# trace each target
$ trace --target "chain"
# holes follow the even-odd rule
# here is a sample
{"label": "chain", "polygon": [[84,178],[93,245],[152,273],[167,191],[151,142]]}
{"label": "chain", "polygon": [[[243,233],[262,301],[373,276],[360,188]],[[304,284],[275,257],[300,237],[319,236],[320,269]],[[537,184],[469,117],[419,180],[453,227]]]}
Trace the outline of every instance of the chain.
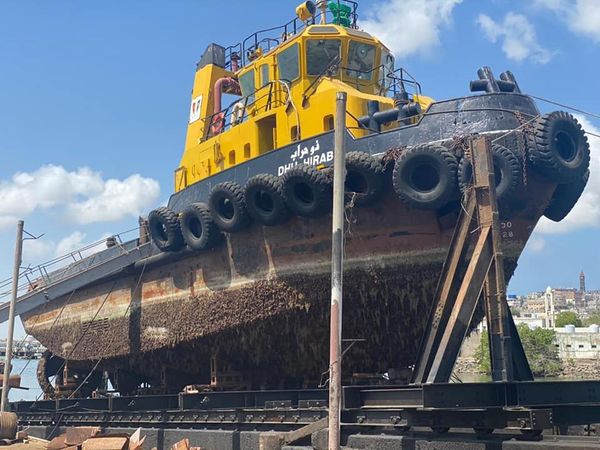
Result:
{"label": "chain", "polygon": [[382,158],[382,162],[384,170],[386,170],[390,162],[395,162],[398,158],[404,151],[408,147],[404,146],[400,146],[402,147],[397,147],[387,150]]}
{"label": "chain", "polygon": [[529,137],[534,135],[533,121],[537,120],[537,116],[533,119],[527,118],[520,111],[515,111],[515,115],[520,125],[521,132],[516,134],[517,147],[519,147],[522,166],[523,185],[527,187],[528,179],[527,161],[528,151],[528,143]]}
{"label": "chain", "polygon": [[470,157],[470,136],[456,136],[452,138],[452,141],[450,146],[450,150],[454,153],[456,157]]}

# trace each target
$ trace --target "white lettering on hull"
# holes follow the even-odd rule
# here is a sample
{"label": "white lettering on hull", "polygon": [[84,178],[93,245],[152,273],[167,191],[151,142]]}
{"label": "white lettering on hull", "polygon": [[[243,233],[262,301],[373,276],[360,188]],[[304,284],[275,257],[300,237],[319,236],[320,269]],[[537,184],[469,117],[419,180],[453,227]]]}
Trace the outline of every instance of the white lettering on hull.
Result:
{"label": "white lettering on hull", "polygon": [[303,164],[315,166],[331,162],[333,161],[334,157],[333,151],[321,151],[319,141],[317,138],[314,145],[309,147],[307,146],[303,147],[299,144],[296,150],[290,156],[291,162],[278,167],[278,176],[281,176],[297,164]]}

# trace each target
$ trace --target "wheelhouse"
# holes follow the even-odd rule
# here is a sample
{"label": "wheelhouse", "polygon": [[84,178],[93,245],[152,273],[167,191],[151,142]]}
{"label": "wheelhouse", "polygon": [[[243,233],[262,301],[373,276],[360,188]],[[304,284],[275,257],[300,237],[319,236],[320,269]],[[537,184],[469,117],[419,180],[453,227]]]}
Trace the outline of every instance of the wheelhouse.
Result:
{"label": "wheelhouse", "polygon": [[396,108],[398,101],[418,103],[424,110],[432,101],[421,95],[420,86],[403,69],[395,70],[393,56],[387,47],[375,37],[357,27],[357,5],[349,0],[324,2],[327,8],[303,21],[298,18],[282,26],[254,33],[239,44],[226,48],[211,43],[199,62],[194,83],[185,151],[175,175],[175,190],[179,191],[191,184],[268,152],[332,130],[333,126],[335,92],[344,91],[348,97],[347,127],[358,137],[368,134],[370,128],[358,120],[376,105],[377,112]]}

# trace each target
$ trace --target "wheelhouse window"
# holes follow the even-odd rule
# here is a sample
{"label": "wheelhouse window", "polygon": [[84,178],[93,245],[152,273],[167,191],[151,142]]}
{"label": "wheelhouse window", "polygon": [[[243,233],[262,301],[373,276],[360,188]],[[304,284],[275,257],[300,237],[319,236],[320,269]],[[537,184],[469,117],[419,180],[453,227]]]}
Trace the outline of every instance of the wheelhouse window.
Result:
{"label": "wheelhouse window", "polygon": [[380,86],[384,88],[386,91],[392,86],[393,80],[390,75],[394,73],[395,67],[395,63],[393,55],[389,53],[390,52],[382,48],[381,57],[381,67],[379,79]]}
{"label": "wheelhouse window", "polygon": [[373,76],[373,72],[375,60],[376,48],[374,45],[357,41],[350,41],[348,52],[348,66],[346,70],[346,74],[351,77],[361,80],[371,80]]}
{"label": "wheelhouse window", "polygon": [[261,77],[260,87],[263,87],[270,83],[269,74],[269,68],[268,64],[263,64],[260,68],[260,79]]}
{"label": "wheelhouse window", "polygon": [[311,39],[306,41],[306,50],[307,72],[308,75],[319,75],[323,74],[330,64],[333,61],[340,56],[341,41],[338,39]]}
{"label": "wheelhouse window", "polygon": [[251,69],[239,77],[239,81],[243,97],[248,97],[248,103],[250,104],[254,102],[255,98],[255,80],[254,71],[255,70]]}
{"label": "wheelhouse window", "polygon": [[299,77],[299,55],[298,44],[296,43],[277,54],[277,63],[279,75],[279,79],[283,81],[292,82]]}

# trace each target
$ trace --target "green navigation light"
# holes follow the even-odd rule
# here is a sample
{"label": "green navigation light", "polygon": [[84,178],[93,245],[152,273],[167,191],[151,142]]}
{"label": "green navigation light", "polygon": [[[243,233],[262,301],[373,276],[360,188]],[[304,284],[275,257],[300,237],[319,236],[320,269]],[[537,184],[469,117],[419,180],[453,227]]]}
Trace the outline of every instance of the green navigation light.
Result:
{"label": "green navigation light", "polygon": [[351,17],[352,9],[347,5],[341,4],[337,2],[330,2],[328,6],[333,15],[333,24],[340,25],[346,27],[350,27],[351,23]]}

